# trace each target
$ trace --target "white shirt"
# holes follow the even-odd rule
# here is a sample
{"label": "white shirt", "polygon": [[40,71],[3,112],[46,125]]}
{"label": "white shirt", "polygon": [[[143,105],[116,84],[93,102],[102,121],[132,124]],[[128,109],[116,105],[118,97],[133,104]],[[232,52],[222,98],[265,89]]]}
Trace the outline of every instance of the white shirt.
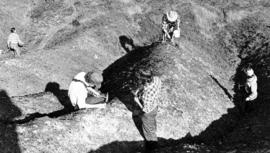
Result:
{"label": "white shirt", "polygon": [[8,40],[7,42],[8,46],[11,46],[9,45],[13,43],[16,44],[21,44],[22,46],[23,43],[20,39],[18,34],[16,33],[12,33],[8,36]]}
{"label": "white shirt", "polygon": [[255,75],[251,78],[247,79],[246,86],[246,93],[247,91],[250,95],[246,98],[247,101],[251,101],[256,99],[258,95],[257,88],[257,76]]}
{"label": "white shirt", "polygon": [[[85,86],[85,85],[90,86],[89,85],[85,80],[85,78],[84,78],[86,73],[84,72],[79,72],[74,78],[74,79],[82,81],[82,82],[72,81],[69,87],[68,94],[68,95],[73,106],[77,106],[80,108],[78,109],[85,108],[85,101],[87,97],[88,93],[88,91],[86,87]],[[82,84],[83,81],[85,84],[84,86],[83,82]]]}

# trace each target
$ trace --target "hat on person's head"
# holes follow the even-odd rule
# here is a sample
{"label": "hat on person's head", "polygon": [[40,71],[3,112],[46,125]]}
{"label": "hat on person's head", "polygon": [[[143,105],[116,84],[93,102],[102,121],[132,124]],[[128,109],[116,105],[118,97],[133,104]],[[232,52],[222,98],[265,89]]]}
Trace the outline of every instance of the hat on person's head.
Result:
{"label": "hat on person's head", "polygon": [[178,13],[175,11],[170,11],[166,13],[167,19],[171,22],[175,22],[176,21],[178,17]]}
{"label": "hat on person's head", "polygon": [[246,70],[246,75],[250,77],[254,75],[254,70],[251,68],[250,68]]}
{"label": "hat on person's head", "polygon": [[94,83],[99,83],[103,82],[103,78],[101,74],[96,72],[91,72],[93,71],[89,72],[85,75],[85,78],[86,82],[91,83],[91,82]]}
{"label": "hat on person's head", "polygon": [[9,30],[12,32],[14,32],[16,30],[15,27],[13,27]]}

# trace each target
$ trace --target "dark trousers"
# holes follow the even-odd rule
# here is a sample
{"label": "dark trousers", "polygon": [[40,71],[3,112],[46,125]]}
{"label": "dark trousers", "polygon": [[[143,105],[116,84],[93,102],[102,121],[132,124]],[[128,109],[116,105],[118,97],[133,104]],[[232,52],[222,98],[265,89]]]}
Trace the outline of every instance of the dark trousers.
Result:
{"label": "dark trousers", "polygon": [[251,112],[255,110],[255,103],[257,102],[253,101],[246,101],[244,96],[240,99],[238,99],[240,100],[235,102],[237,102],[236,105],[238,108],[240,114],[246,114]]}
{"label": "dark trousers", "polygon": [[134,122],[140,133],[143,137],[145,141],[145,149],[150,151],[151,150],[155,149],[157,146],[157,134],[156,136],[157,126],[156,120],[157,112],[158,108],[156,107],[155,109],[148,113],[143,113],[139,115],[133,116],[133,118]]}
{"label": "dark trousers", "polygon": [[252,101],[244,101],[243,111],[247,113],[254,111],[256,106],[255,107],[256,101],[254,100]]}

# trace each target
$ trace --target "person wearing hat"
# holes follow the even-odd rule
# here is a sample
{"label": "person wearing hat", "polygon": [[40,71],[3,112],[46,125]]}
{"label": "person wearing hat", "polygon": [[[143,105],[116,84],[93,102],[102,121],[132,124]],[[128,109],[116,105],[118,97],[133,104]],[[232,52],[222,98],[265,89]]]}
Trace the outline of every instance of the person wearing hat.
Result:
{"label": "person wearing hat", "polygon": [[20,48],[18,47],[22,47],[24,44],[20,39],[18,33],[17,35],[16,30],[13,26],[10,31],[11,31],[10,35],[8,36],[7,45],[8,49],[12,50],[13,52],[14,50],[14,55],[16,56],[20,56],[21,52],[20,53]]}
{"label": "person wearing hat", "polygon": [[142,86],[137,89],[133,94],[134,94],[134,100],[137,104],[138,108],[137,110],[134,110],[132,115],[136,126],[142,135],[145,141],[145,148],[147,153],[152,151],[153,150],[157,147],[157,134],[156,136],[157,127],[156,118],[158,110],[158,98],[161,89],[162,83],[159,77],[154,75],[151,71],[147,70],[142,70],[138,73],[140,73],[140,78],[142,81]]}
{"label": "person wearing hat", "polygon": [[167,13],[163,15],[162,20],[162,31],[163,33],[162,42],[164,42],[168,39],[174,44],[175,44],[174,39],[180,37],[180,19],[178,13],[175,11],[168,11]]}
{"label": "person wearing hat", "polygon": [[75,76],[70,84],[68,92],[68,95],[70,99],[71,103],[75,109],[92,108],[104,108],[106,107],[106,103],[108,100],[108,94],[104,94],[100,93],[97,89],[100,88],[103,78],[101,74],[94,72],[90,72],[86,73],[84,72],[80,72]]}

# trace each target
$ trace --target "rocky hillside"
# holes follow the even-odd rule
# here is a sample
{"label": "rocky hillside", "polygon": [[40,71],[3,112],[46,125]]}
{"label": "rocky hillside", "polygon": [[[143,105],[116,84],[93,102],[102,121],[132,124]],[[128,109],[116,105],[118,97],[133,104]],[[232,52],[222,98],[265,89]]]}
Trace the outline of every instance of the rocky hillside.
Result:
{"label": "rocky hillside", "polygon": [[[157,117],[159,142],[161,147],[157,152],[248,152],[261,153],[269,151],[269,104],[269,64],[269,25],[270,21],[269,11],[270,3],[266,0],[249,1],[235,0],[220,1],[216,0],[207,1],[201,0],[166,1],[156,0],[137,1],[121,0],[114,1],[108,0],[97,1],[79,0],[45,0],[41,1],[23,0],[1,0],[0,5],[0,24],[1,46],[5,49],[5,39],[8,35],[10,27],[15,26],[22,39],[26,44],[21,58],[13,58],[9,52],[2,54],[0,68],[1,73],[0,112],[0,147],[3,152],[84,152],[95,153],[115,152],[139,152],[142,148],[142,138],[133,123],[130,110],[129,88],[135,88],[137,81],[136,71],[142,68],[149,68],[161,76],[163,86],[160,101],[160,109]],[[68,108],[67,88],[72,78],[77,72],[90,70],[102,71],[105,80],[102,89],[113,95],[112,104],[103,110],[83,110],[71,113]],[[252,113],[244,115],[239,113],[240,100],[236,98],[242,93],[235,87],[241,78],[241,68],[247,64],[252,64],[259,79],[259,94],[258,103]],[[175,9],[181,16],[181,38],[177,40],[177,46],[159,43],[160,34],[160,25],[162,14],[169,9]]]}

